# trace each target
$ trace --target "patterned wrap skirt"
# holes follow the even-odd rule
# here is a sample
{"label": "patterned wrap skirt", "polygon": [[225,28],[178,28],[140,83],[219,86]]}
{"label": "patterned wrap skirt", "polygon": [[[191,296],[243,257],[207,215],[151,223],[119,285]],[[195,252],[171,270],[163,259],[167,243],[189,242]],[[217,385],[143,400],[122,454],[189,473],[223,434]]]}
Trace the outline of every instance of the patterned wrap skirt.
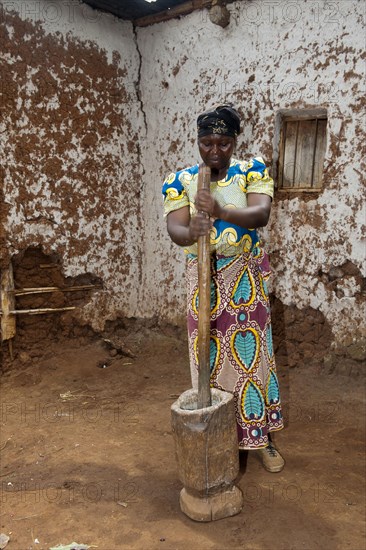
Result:
{"label": "patterned wrap skirt", "polygon": [[[211,306],[210,351],[211,386],[232,393],[235,401],[239,449],[256,449],[268,446],[268,432],[283,429],[279,388],[272,342],[270,307],[266,281],[270,274],[268,257],[262,247],[257,245],[252,252],[229,257],[215,254],[211,256]],[[197,388],[198,374],[198,277],[198,257],[191,254],[187,256],[187,270],[188,328],[190,364],[193,388]]]}

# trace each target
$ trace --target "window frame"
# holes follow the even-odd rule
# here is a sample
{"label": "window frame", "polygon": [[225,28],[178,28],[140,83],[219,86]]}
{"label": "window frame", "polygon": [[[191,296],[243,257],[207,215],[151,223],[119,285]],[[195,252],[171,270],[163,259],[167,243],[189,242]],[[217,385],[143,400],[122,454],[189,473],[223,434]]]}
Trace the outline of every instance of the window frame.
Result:
{"label": "window frame", "polygon": [[[314,187],[303,186],[299,187],[293,186],[283,186],[283,164],[285,153],[286,127],[287,122],[292,122],[311,121],[316,120],[316,128],[318,128],[318,120],[326,120],[325,133],[325,145],[323,163],[326,155],[327,143],[327,137],[328,119],[326,109],[294,109],[292,110],[280,110],[277,114],[275,124],[273,167],[273,173],[276,184],[276,190],[285,193],[295,193],[299,192],[320,193],[323,189],[323,182],[324,170],[318,186]],[[312,173],[313,180],[315,166],[316,146],[318,139],[318,133],[314,142]]]}

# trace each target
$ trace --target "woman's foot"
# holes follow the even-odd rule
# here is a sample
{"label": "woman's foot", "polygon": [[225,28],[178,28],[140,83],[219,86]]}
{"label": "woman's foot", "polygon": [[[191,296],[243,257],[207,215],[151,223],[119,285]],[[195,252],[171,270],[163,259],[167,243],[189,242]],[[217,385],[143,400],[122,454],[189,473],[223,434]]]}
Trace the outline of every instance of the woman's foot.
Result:
{"label": "woman's foot", "polygon": [[266,470],[272,473],[280,472],[283,468],[285,464],[284,460],[271,441],[269,441],[268,446],[262,449],[258,449],[258,453],[260,453],[261,458],[263,466]]}

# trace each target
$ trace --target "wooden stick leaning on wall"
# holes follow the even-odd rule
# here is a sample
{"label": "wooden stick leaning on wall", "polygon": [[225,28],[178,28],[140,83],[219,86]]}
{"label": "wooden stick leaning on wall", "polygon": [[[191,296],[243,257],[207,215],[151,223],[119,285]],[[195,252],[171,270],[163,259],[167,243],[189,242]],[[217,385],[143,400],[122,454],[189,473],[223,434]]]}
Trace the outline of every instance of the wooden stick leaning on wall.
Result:
{"label": "wooden stick leaning on wall", "polygon": [[0,326],[1,338],[1,342],[8,341],[9,352],[11,360],[13,360],[13,350],[12,339],[16,333],[16,320],[13,311],[15,307],[15,299],[13,294],[14,288],[14,284],[12,264],[10,262],[9,265],[6,269],[1,269],[0,294],[1,316]]}
{"label": "wooden stick leaning on wall", "polygon": [[[33,309],[15,310],[8,312],[13,315],[26,314],[34,315],[37,314],[47,314],[57,312],[71,311],[77,309],[76,306],[66,306],[68,307],[52,308],[41,308]],[[1,316],[2,312],[0,312]]]}
{"label": "wooden stick leaning on wall", "polygon": [[[203,408],[211,406],[210,375],[210,319],[211,309],[210,305],[211,285],[210,260],[210,239],[209,234],[198,238],[198,279],[199,289],[198,328],[198,408]],[[210,190],[211,169],[203,163],[199,166],[198,189],[206,189]]]}
{"label": "wooden stick leaning on wall", "polygon": [[[15,289],[14,284],[13,271],[11,261],[8,267],[1,270],[0,285],[0,342],[7,341],[11,360],[13,360],[13,339],[16,334],[16,315],[35,315],[71,311],[77,309],[76,306],[70,306],[55,308],[43,308],[15,310],[15,297],[21,296],[59,292],[75,292],[86,291],[101,288],[101,286],[92,284],[67,287],[44,287]],[[47,265],[43,267],[51,267]],[[55,265],[51,264],[52,268]]]}
{"label": "wooden stick leaning on wall", "polygon": [[30,288],[14,289],[12,292],[17,296],[21,296],[35,294],[39,294],[55,292],[57,291],[62,292],[77,292],[83,290],[90,290],[94,289],[103,288],[101,286],[93,285],[79,285],[81,286],[67,287],[42,287]]}

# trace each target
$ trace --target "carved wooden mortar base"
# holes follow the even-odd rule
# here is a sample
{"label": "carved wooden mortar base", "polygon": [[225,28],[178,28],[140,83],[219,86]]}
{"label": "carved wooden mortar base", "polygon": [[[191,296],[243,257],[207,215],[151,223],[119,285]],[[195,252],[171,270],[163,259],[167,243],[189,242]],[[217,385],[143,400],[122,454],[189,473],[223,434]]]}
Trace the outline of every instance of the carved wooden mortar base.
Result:
{"label": "carved wooden mortar base", "polygon": [[233,484],[239,472],[239,457],[234,404],[234,400],[231,394],[212,388],[211,392],[212,398],[212,406],[197,410],[197,390],[189,390],[183,393],[171,407],[172,417],[172,425],[175,442],[176,455],[179,477],[184,486],[180,495],[180,502],[181,510],[189,517],[197,521],[211,521],[235,515],[241,511],[243,499],[241,491]]}

